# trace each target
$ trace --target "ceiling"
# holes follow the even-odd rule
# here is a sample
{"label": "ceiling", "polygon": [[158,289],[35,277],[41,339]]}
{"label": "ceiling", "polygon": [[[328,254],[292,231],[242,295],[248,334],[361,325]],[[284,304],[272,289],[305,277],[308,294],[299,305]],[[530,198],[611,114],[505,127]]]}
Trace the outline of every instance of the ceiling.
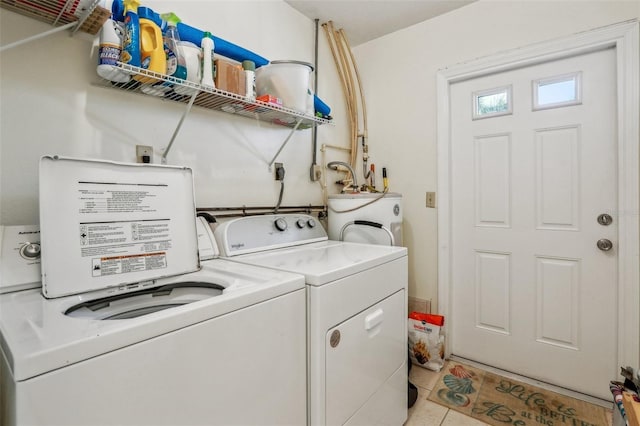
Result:
{"label": "ceiling", "polygon": [[319,19],[320,24],[332,20],[336,29],[343,28],[352,47],[426,20],[464,6],[476,0],[316,0],[286,0],[284,1],[311,19]]}

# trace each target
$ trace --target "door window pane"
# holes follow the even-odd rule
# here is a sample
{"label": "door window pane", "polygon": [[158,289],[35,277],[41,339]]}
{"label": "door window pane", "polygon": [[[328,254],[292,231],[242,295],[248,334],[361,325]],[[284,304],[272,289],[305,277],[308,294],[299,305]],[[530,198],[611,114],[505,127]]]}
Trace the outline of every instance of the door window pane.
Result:
{"label": "door window pane", "polygon": [[533,110],[561,107],[572,105],[581,104],[581,71],[575,73],[541,79],[533,81]]}
{"label": "door window pane", "polygon": [[512,114],[512,104],[511,95],[512,91],[511,86],[504,86],[506,87],[494,88],[473,93],[473,120]]}

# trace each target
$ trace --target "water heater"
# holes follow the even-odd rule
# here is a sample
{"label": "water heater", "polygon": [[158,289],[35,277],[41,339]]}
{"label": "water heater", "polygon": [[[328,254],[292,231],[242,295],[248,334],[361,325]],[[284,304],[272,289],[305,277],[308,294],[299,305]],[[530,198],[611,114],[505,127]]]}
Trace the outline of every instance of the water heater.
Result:
{"label": "water heater", "polygon": [[328,235],[331,240],[339,240],[372,244],[391,245],[402,246],[402,223],[403,219],[402,206],[402,195],[397,193],[358,193],[356,194],[342,194],[330,195],[328,199]]}

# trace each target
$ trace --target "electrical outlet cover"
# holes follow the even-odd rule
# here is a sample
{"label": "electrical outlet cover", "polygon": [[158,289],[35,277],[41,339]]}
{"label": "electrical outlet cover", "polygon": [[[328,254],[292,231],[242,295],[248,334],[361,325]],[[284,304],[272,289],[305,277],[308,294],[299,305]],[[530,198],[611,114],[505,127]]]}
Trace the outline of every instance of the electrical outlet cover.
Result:
{"label": "electrical outlet cover", "polygon": [[149,163],[153,163],[153,146],[136,145],[136,162],[139,163],[144,163],[146,162],[142,159],[146,156],[150,157],[149,158]]}

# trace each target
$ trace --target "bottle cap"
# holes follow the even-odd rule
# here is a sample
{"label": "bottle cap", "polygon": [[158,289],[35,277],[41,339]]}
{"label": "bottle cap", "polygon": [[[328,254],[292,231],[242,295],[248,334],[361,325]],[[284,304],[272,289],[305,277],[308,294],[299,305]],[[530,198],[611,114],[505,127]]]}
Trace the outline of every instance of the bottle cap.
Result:
{"label": "bottle cap", "polygon": [[120,22],[124,21],[125,10],[124,6],[124,2],[121,0],[114,0],[111,7],[112,15],[112,19],[116,21],[120,21]]}
{"label": "bottle cap", "polygon": [[153,17],[154,13],[150,8],[140,6],[142,7],[138,7],[138,11],[137,11],[139,18],[153,20]]}
{"label": "bottle cap", "polygon": [[255,71],[255,62],[250,60],[244,60],[242,63],[242,67],[244,70]]}
{"label": "bottle cap", "polygon": [[138,0],[124,0],[125,11],[132,11],[137,13],[137,10],[140,4],[140,1]]}
{"label": "bottle cap", "polygon": [[162,19],[166,21],[169,25],[177,26],[177,24],[181,22],[180,18],[172,12],[168,12],[160,15]]}

